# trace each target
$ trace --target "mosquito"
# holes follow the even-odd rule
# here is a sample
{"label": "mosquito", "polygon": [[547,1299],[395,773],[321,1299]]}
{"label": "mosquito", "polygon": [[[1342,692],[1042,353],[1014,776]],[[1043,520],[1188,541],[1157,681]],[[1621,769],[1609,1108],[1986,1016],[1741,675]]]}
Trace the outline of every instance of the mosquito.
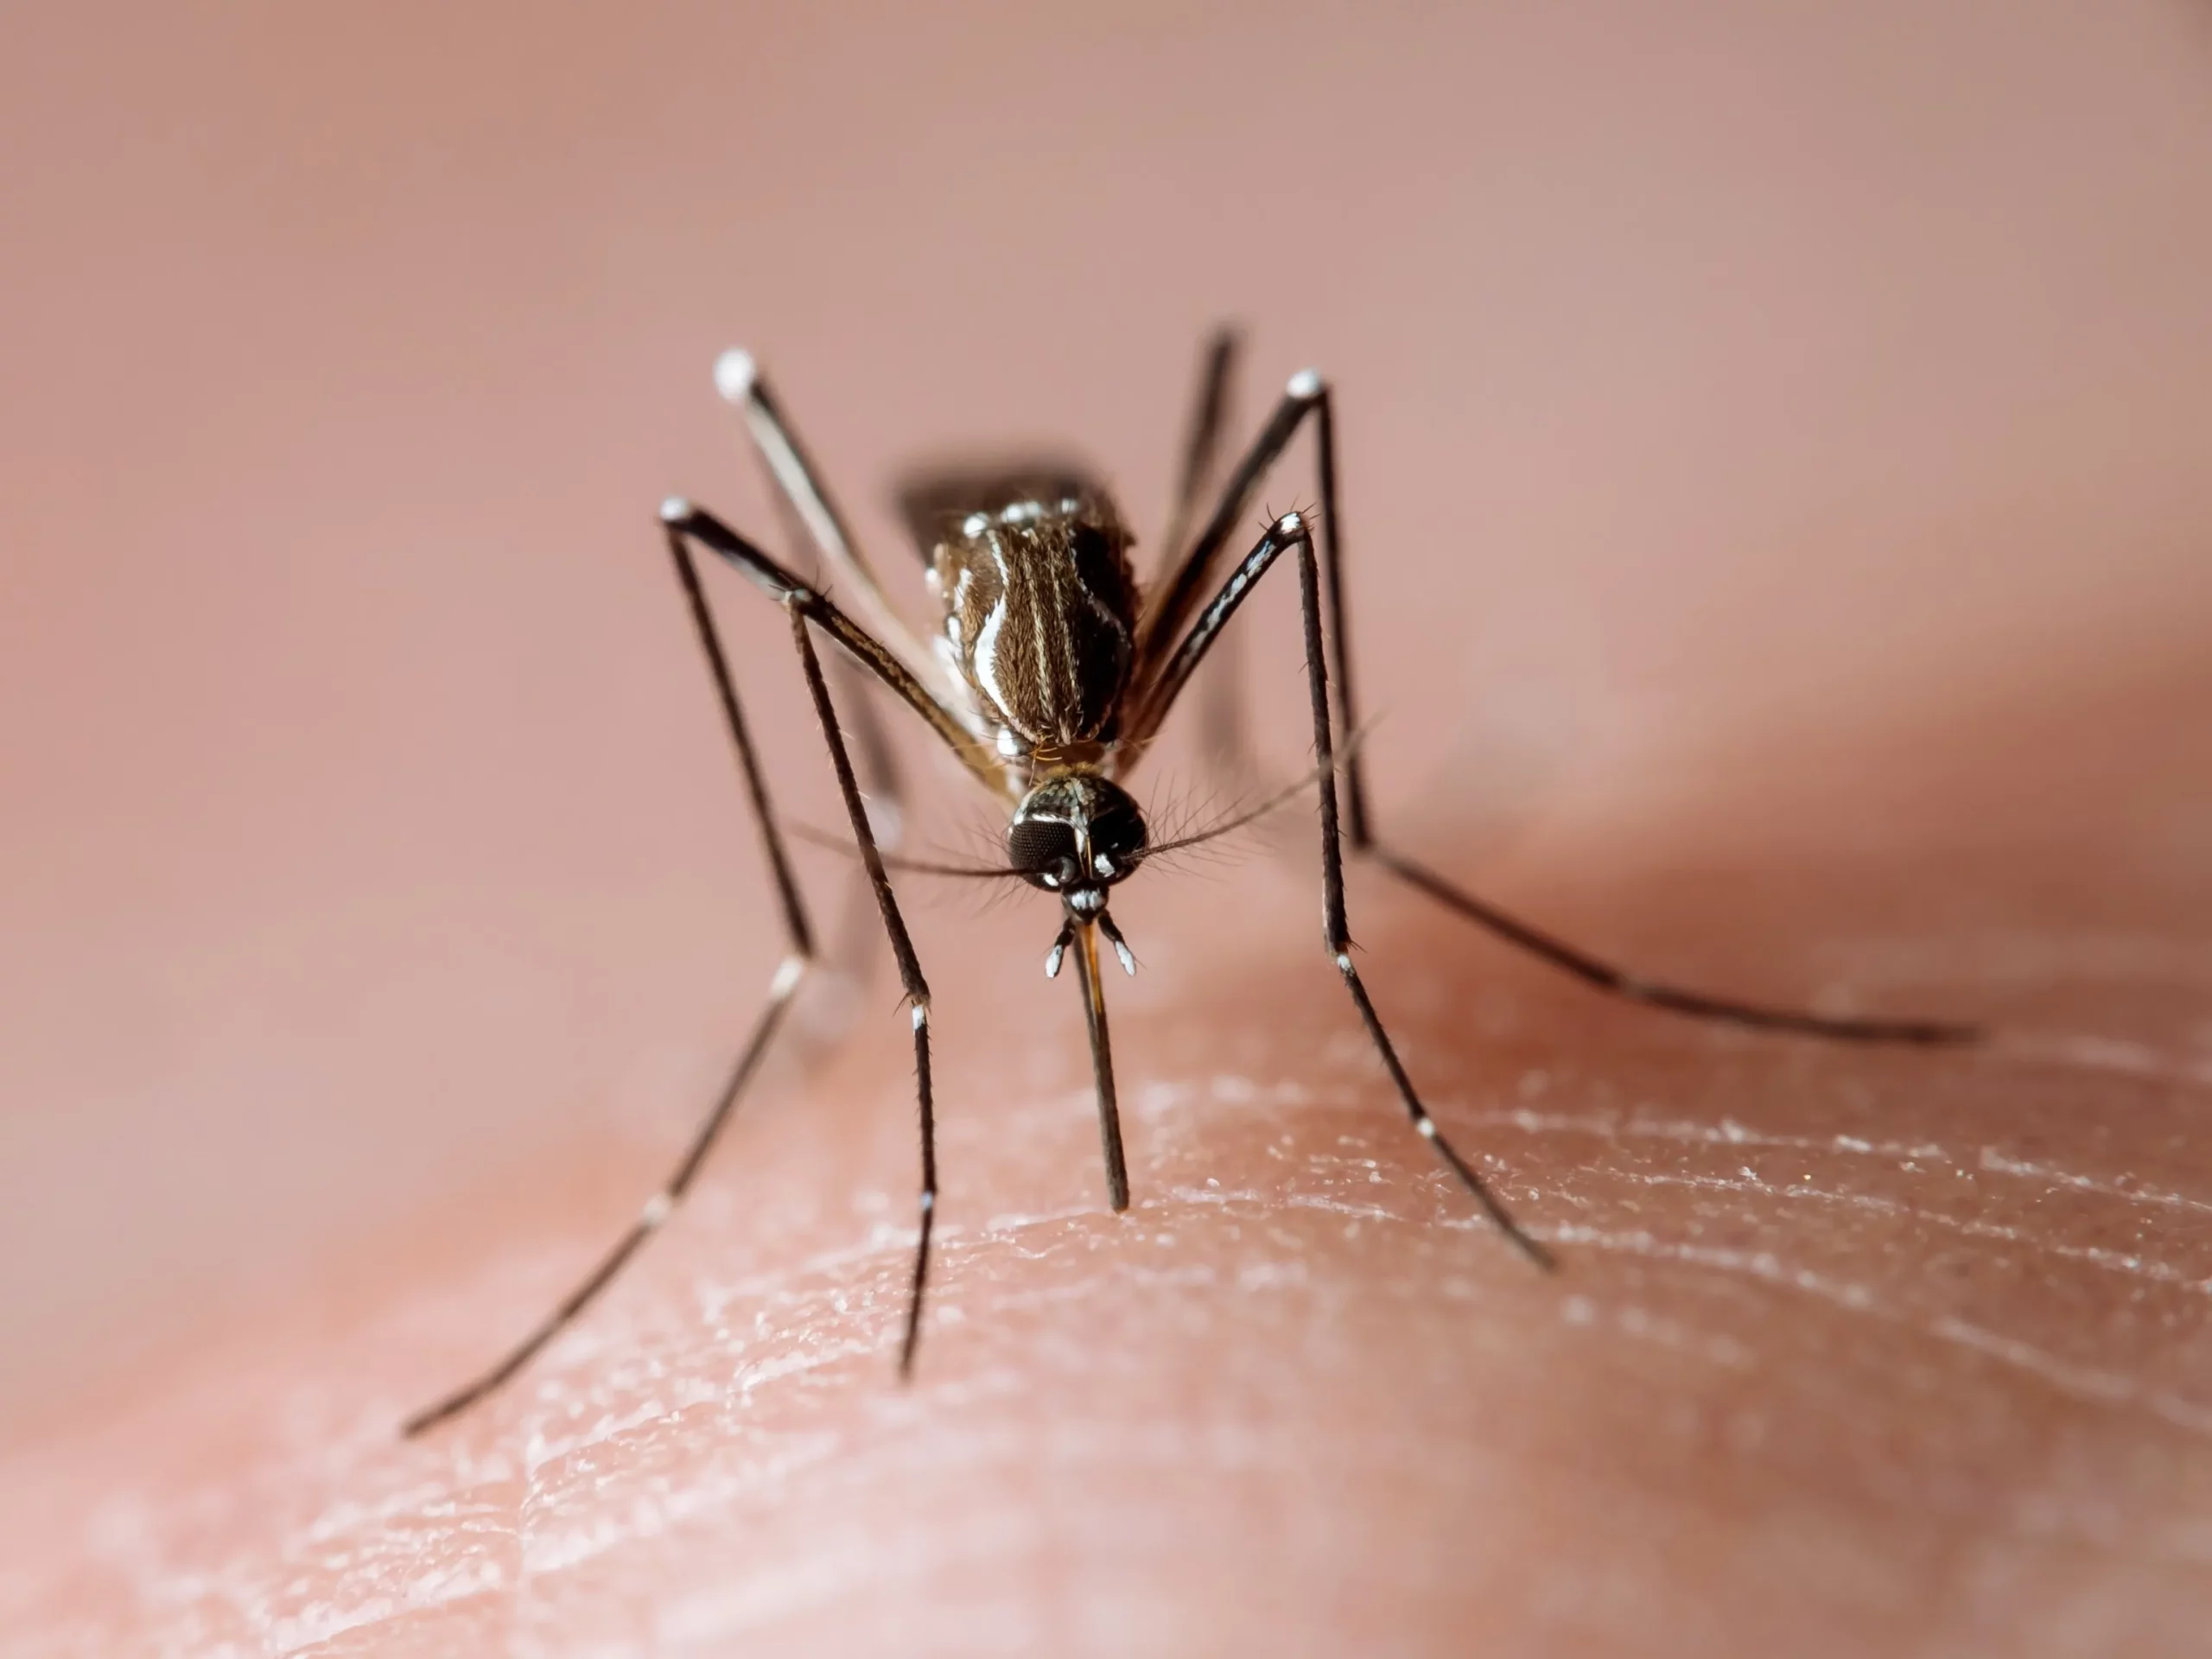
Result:
{"label": "mosquito", "polygon": [[[929,988],[891,882],[889,870],[1017,879],[1058,901],[1058,925],[1046,961],[1050,976],[1071,956],[1086,1016],[1109,1205],[1118,1213],[1130,1203],[1100,963],[1101,938],[1129,973],[1135,963],[1109,909],[1111,892],[1154,858],[1250,819],[1254,811],[1204,835],[1156,842],[1126,784],[1246,597],[1287,554],[1297,572],[1316,767],[1295,787],[1318,794],[1324,944],[1413,1128],[1521,1255],[1547,1270],[1555,1262],[1437,1125],[1402,1062],[1355,963],[1344,874],[1347,852],[1600,991],[1683,1015],[1844,1041],[1937,1046],[1974,1041],[1976,1027],[1925,1020],[1834,1018],[1715,997],[1624,972],[1465,892],[1379,838],[1368,807],[1345,618],[1343,539],[1332,388],[1317,371],[1297,372],[1199,518],[1216,469],[1239,348],[1234,331],[1222,329],[1205,350],[1160,569],[1147,589],[1136,579],[1128,531],[1107,490],[1081,468],[1056,465],[936,471],[909,482],[898,497],[938,613],[926,644],[894,607],[753,358],[731,350],[715,364],[717,390],[737,409],[782,500],[851,610],[704,509],[673,498],[659,512],[666,546],[715,687],[773,881],[787,950],[728,1077],[672,1173],[601,1263],[503,1359],[404,1425],[412,1436],[462,1411],[507,1382],[594,1301],[686,1195],[782,1026],[793,996],[822,956],[699,570],[701,550],[734,569],[782,607],[857,852],[911,1011],[919,1128],[918,1223],[897,1369],[911,1377],[922,1332],[938,1188]],[[888,853],[849,748],[817,639],[912,711],[1007,813],[1004,865],[948,867]],[[1231,563],[1231,537],[1294,437],[1312,427],[1317,512],[1281,514]],[[863,753],[881,748],[865,697],[847,696]]]}

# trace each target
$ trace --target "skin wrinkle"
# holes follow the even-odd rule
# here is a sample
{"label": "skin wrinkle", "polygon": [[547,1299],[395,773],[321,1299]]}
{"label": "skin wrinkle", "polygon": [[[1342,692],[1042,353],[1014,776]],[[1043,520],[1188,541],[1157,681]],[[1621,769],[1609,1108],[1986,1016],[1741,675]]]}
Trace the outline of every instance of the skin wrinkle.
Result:
{"label": "skin wrinkle", "polygon": [[2180,1059],[2138,1042],[2086,1035],[2006,1033],[1999,1039],[1995,1051],[2008,1056],[2128,1075],[2149,1082],[2192,1089],[2212,1089],[2212,1059],[2196,1060]]}
{"label": "skin wrinkle", "polygon": [[1777,1185],[1751,1179],[1731,1179],[1706,1176],[1605,1171],[1592,1166],[1592,1173],[1644,1185],[1670,1185],[1826,1202],[1906,1218],[1973,1236],[2000,1240],[2063,1259],[2082,1261],[2101,1268],[2181,1287],[2198,1295],[2212,1296],[2212,1280],[2124,1253],[2092,1247],[2069,1246],[2038,1238],[2018,1229],[1961,1218],[1865,1194],[1837,1192],[1805,1185]]}
{"label": "skin wrinkle", "polygon": [[2101,1178],[2070,1173],[2046,1165],[2011,1159],[1991,1147],[1981,1147],[1976,1164],[1967,1166],[1942,1147],[1929,1143],[1870,1143],[1841,1135],[1828,1140],[1753,1131],[1728,1120],[1716,1126],[1645,1121],[1575,1120],[1516,1110],[1475,1120],[1536,1131],[1556,1130],[1602,1136],[1648,1136],[1711,1144],[1833,1152],[1914,1162],[1936,1162],[1963,1171],[1970,1169],[2045,1182],[2054,1187],[2069,1187],[2145,1205],[2212,1211],[2212,1201],[2132,1184],[2125,1178]]}
{"label": "skin wrinkle", "polygon": [[[1440,1103],[1440,1110],[1464,1136],[1467,1124],[1483,1128],[1508,1126],[1532,1133],[1582,1134],[1605,1139],[1647,1137],[1712,1145],[1836,1153],[1906,1162],[1935,1162],[1960,1171],[1978,1170],[2125,1199],[2131,1204],[2212,1212],[2212,1202],[2117,1178],[2082,1175],[2032,1161],[2012,1159],[1993,1147],[1982,1147],[1971,1166],[1942,1146],[1929,1142],[1870,1142],[1842,1134],[1825,1139],[1758,1131],[1726,1119],[1717,1124],[1644,1118],[1575,1117],[1517,1109],[1507,1112],[1457,1110]],[[1292,1084],[1262,1094],[1243,1077],[1225,1077],[1195,1085],[1154,1085],[1136,1096],[1141,1111],[1160,1117],[1196,1101],[1239,1106],[1345,1104],[1323,1102],[1303,1086]],[[2175,1275],[2179,1281],[2202,1286],[2203,1282]]]}
{"label": "skin wrinkle", "polygon": [[[1815,1294],[1854,1312],[1903,1319],[1904,1315],[1881,1308],[1866,1287],[1784,1267],[1767,1253],[1745,1253],[1654,1239],[1648,1235],[1609,1233],[1578,1224],[1541,1230],[1548,1242],[1592,1245],[1740,1272]],[[2143,1393],[2120,1377],[2071,1367],[2028,1346],[1946,1317],[1925,1329],[2029,1371],[2079,1396],[2109,1404],[2145,1404],[2157,1414],[2198,1433],[2212,1433],[2212,1408],[2199,1408],[2171,1396]],[[1196,1207],[1249,1204],[1263,1217],[1271,1207],[1314,1211],[1389,1224],[1414,1224],[1400,1212],[1371,1204],[1353,1204],[1316,1194],[1266,1195],[1252,1191],[1185,1190],[1172,1193],[1173,1204]],[[1036,1228],[1059,1227],[1090,1217],[1090,1211],[1026,1219],[1016,1229],[995,1230],[982,1236],[991,1242]],[[1756,1183],[1717,1183],[1685,1178],[1648,1178],[1687,1185],[1723,1185],[1731,1190],[1775,1193],[1783,1190]],[[905,1247],[896,1244],[858,1255],[846,1254],[839,1265],[851,1265],[871,1254],[887,1265],[901,1259]],[[1445,1217],[1425,1224],[1456,1230],[1482,1231],[1480,1218]],[[823,1359],[788,1363],[775,1374],[810,1370]],[[1899,1206],[1883,1206],[1894,1212],[1969,1227]],[[739,1387],[748,1393],[755,1384],[752,1376],[741,1372]],[[616,1432],[611,1430],[575,1444],[578,1450]],[[1136,1205],[1139,1211],[1170,1209],[1154,1201]],[[2017,1240],[2018,1234],[2003,1229],[1991,1235]],[[857,1345],[833,1357],[841,1358],[866,1350]],[[787,1284],[797,1274],[776,1276]]]}
{"label": "skin wrinkle", "polygon": [[[2143,1389],[2117,1374],[2073,1366],[2035,1348],[1946,1315],[1917,1328],[1923,1333],[1966,1347],[2037,1377],[2065,1395],[2094,1404],[2140,1409],[2200,1437],[2212,1437],[2212,1409],[2160,1391]],[[1867,1287],[1785,1266],[1770,1253],[1740,1251],[1662,1241],[1643,1233],[1611,1233],[1587,1226],[1573,1225],[1549,1230],[1546,1242],[1576,1244],[1744,1274],[1762,1281],[1796,1289],[1859,1314],[1910,1324],[1909,1317],[1881,1305]]]}
{"label": "skin wrinkle", "polygon": [[[1926,1332],[2031,1374],[2052,1387],[2108,1407],[2144,1408],[2195,1433],[2206,1433],[2212,1415],[2164,1396],[2144,1395],[2119,1377],[2061,1364],[2033,1348],[1947,1317],[1925,1328]],[[1637,1235],[1567,1226],[1547,1233],[1554,1240],[1712,1267],[1814,1294],[1858,1313],[1893,1319],[1903,1316],[1880,1306],[1865,1287],[1791,1268],[1770,1255],[1685,1247]],[[603,1440],[658,1429],[658,1418],[644,1415],[629,1422],[602,1426],[588,1437],[552,1451],[533,1440],[526,1486],[515,1530],[521,1554],[521,1593],[533,1578],[561,1573],[626,1541],[621,1532],[605,1529],[588,1539],[571,1535],[565,1543],[534,1537],[541,1469]],[[276,1651],[296,1652],[349,1630],[365,1628],[408,1611],[498,1588],[493,1569],[480,1568],[414,1588],[404,1607],[388,1597],[364,1599],[346,1608],[319,1608],[268,1625]],[[765,1381],[798,1377],[815,1366],[855,1356],[887,1351],[887,1339],[829,1348],[742,1378],[735,1386],[747,1393]],[[1260,1192],[1201,1189],[1172,1193],[1169,1201],[1147,1206],[1173,1213],[1179,1206],[1248,1205],[1257,1217],[1269,1212],[1270,1198]],[[1287,1202],[1343,1213],[1357,1209],[1364,1218],[1403,1225],[1414,1224],[1395,1211],[1294,1194]],[[324,1515],[308,1530],[316,1539],[357,1529],[365,1516]],[[1014,1231],[1063,1229],[1085,1217],[1073,1215],[1025,1218]],[[806,1465],[787,1455],[744,1480],[771,1482]],[[895,1281],[904,1252],[893,1244],[877,1251],[887,1279]],[[678,1516],[674,1510],[642,1523],[629,1537],[645,1536]],[[419,1488],[410,1493],[424,1513],[437,1507]],[[397,1497],[378,1509],[380,1515],[396,1514],[405,1505]],[[1459,1218],[1443,1224],[1473,1231],[1478,1224]],[[1079,1288],[1088,1295],[1102,1287],[1095,1284]]]}

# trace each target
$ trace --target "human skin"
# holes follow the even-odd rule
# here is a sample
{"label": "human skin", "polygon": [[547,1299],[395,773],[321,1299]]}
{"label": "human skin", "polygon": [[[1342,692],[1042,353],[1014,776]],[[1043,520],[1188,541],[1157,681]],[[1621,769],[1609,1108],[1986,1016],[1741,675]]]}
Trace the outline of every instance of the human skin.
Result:
{"label": "human skin", "polygon": [[[2212,1396],[2204,1382],[2212,1183],[2193,1128],[2212,1095],[2212,890],[2192,843],[2207,820],[2206,682],[2185,675],[1827,758],[1910,850],[1872,857],[1824,827],[1768,831],[1828,864],[1734,850],[1700,863],[1694,817],[1623,862],[1522,861],[1516,897],[1656,971],[1672,962],[1712,987],[1987,1021],[1987,1040],[1967,1050],[1870,1049],[1717,1029],[1604,1001],[1357,871],[1354,918],[1377,995],[1439,1116],[1561,1262],[1547,1276],[1502,1246],[1408,1128],[1319,947],[1303,836],[1208,884],[1153,874],[1116,904],[1146,967],[1113,991],[1136,1203],[1125,1217],[1104,1209],[1074,999],[1034,976],[1047,918],[1030,906],[957,918],[918,901],[937,1000],[944,1184],[939,1253],[918,1375],[901,1387],[893,1367],[910,1249],[911,1081],[884,991],[852,999],[846,1039],[768,1074],[682,1215],[573,1332],[493,1402],[410,1445],[402,1414],[493,1355],[621,1227],[652,1164],[636,1141],[570,1149],[557,1164],[156,1370],[9,1460],[1,1614],[11,1653],[2183,1653],[2212,1612]],[[2039,834],[2008,830],[2027,801],[2046,804]]]}

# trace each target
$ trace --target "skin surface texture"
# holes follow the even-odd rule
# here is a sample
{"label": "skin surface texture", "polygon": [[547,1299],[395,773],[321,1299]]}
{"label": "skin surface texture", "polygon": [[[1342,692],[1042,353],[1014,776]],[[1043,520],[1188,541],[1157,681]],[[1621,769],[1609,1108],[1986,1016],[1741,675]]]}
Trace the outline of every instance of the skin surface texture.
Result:
{"label": "skin surface texture", "polygon": [[[393,1438],[398,1415],[515,1332],[622,1224],[654,1155],[634,1142],[597,1147],[230,1335],[8,1462],[3,1613],[23,1653],[1006,1652],[1654,1651],[2181,1652],[2206,1614],[2212,1438],[2203,1306],[2212,1278],[2212,1185],[2195,1128],[2212,1096],[2212,899],[2202,875],[2096,865],[2093,823],[2037,855],[1958,849],[1908,865],[1831,855],[1827,868],[1529,872],[1528,891],[1648,962],[1675,957],[1713,982],[1990,1019],[1982,1050],[1889,1052],[1716,1031],[1602,1001],[1367,881],[1370,970],[1440,1116],[1565,1265],[1547,1277],[1502,1247],[1406,1128],[1316,944],[1288,858],[1129,898],[1147,967],[1118,1011],[1136,1205],[1118,1219],[1101,1202],[1076,1009],[1033,974],[1031,906],[962,925],[978,958],[938,1000],[945,1181],[938,1285],[916,1382],[893,1381],[906,1264],[907,1090],[898,1024],[878,1014],[837,1059],[788,1068],[744,1118],[696,1200],[605,1303],[505,1395],[417,1445]],[[1944,754],[1919,776],[1860,781],[1999,816],[2019,772]],[[2204,823],[2208,796],[2133,781],[2096,761],[2144,829]],[[2139,741],[2207,776],[2202,738],[2170,748],[2148,721]]]}

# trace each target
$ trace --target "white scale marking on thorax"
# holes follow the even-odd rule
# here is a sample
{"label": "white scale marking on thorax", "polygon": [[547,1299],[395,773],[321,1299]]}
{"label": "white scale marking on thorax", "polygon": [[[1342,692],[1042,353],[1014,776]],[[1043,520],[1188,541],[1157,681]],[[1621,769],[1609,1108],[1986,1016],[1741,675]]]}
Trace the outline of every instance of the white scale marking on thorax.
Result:
{"label": "white scale marking on thorax", "polygon": [[1008,705],[998,682],[995,667],[995,655],[1000,634],[1005,620],[1008,601],[1003,593],[979,630],[974,652],[973,670],[976,682],[1002,714],[1009,714]]}
{"label": "white scale marking on thorax", "polygon": [[[1037,674],[1041,683],[1049,673],[1052,660],[1049,651],[1051,626],[1054,619],[1048,606],[1033,603],[1033,630],[1035,637]],[[1071,661],[1065,664],[1066,679],[1072,680],[1074,669]],[[1048,732],[1044,734],[1048,741],[1056,734]]]}
{"label": "white scale marking on thorax", "polygon": [[998,537],[991,536],[985,541],[995,563],[1001,583],[1001,595],[978,632],[974,652],[975,679],[1004,716],[1013,713],[996,676],[995,652],[1011,599],[1012,575]]}

